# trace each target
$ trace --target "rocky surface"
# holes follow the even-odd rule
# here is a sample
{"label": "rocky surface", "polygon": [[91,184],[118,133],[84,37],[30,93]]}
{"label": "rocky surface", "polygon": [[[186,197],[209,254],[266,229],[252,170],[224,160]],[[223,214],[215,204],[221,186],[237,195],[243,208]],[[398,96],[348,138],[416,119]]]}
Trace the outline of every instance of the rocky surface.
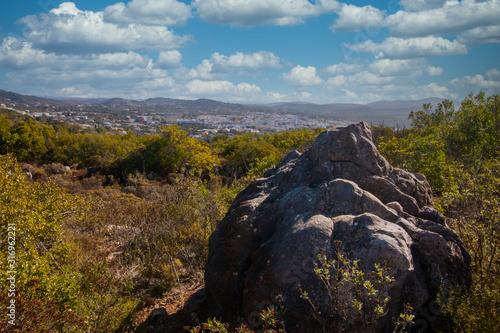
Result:
{"label": "rocky surface", "polygon": [[[388,306],[389,312],[382,320],[378,330],[387,331],[392,324],[391,317],[400,313],[407,301],[413,306],[416,314],[426,313],[431,315],[417,317],[424,329],[436,318],[436,295],[441,289],[445,293],[454,288],[467,287],[470,282],[470,257],[457,235],[445,225],[445,220],[433,207],[432,191],[424,176],[392,167],[379,153],[372,141],[369,127],[364,122],[323,132],[309,150],[302,154],[295,151],[289,154],[274,168],[265,172],[265,178],[256,180],[238,195],[225,217],[210,238],[208,260],[206,268],[204,296],[188,303],[198,314],[200,321],[214,316],[235,325],[241,322],[254,327],[260,326],[258,312],[272,304],[282,304],[286,309],[287,332],[321,332],[318,322],[328,322],[331,304],[327,298],[321,296],[321,283],[313,270],[319,253],[334,257],[335,241],[341,241],[349,259],[359,259],[362,270],[372,271],[375,263],[387,262],[395,279],[388,292],[391,297]],[[311,305],[302,299],[297,289],[299,285],[311,294],[322,313],[311,316]],[[360,329],[354,321],[344,326],[353,330]]]}

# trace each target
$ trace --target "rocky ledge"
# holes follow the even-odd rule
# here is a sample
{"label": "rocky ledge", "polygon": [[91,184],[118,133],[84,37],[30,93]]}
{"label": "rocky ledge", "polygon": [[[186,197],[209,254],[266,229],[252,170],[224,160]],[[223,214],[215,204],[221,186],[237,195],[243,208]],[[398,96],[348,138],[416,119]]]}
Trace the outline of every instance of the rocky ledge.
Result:
{"label": "rocky ledge", "polygon": [[[373,271],[375,263],[385,262],[395,280],[387,291],[391,299],[387,305],[388,312],[376,326],[362,328],[359,320],[347,319],[337,331],[388,331],[394,324],[392,318],[403,311],[404,304],[409,302],[417,316],[415,323],[418,331],[425,331],[437,317],[439,309],[436,299],[438,293],[445,295],[455,288],[467,288],[470,283],[470,256],[457,235],[446,226],[444,217],[433,208],[432,191],[424,176],[392,167],[378,151],[373,143],[369,127],[363,122],[346,127],[333,129],[321,133],[311,148],[302,154],[296,151],[290,153],[274,168],[267,171],[264,178],[256,180],[238,195],[225,217],[210,238],[208,259],[205,275],[205,288],[186,304],[202,320],[215,317],[234,325],[244,323],[255,328],[260,325],[259,311],[273,305],[284,305],[287,332],[323,332],[325,324],[339,325],[333,321],[332,299],[324,295],[325,289],[314,269],[320,253],[333,258],[340,240],[349,259],[359,259],[359,266],[366,272]],[[299,285],[312,296],[309,302],[300,297]],[[312,314],[311,301],[316,305],[316,313]]]}

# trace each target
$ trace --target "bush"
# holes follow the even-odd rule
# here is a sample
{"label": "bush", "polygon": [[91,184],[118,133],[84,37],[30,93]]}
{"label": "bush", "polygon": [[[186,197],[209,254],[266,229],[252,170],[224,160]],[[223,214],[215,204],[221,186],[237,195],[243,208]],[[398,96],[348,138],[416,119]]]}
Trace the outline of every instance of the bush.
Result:
{"label": "bush", "polygon": [[424,110],[410,113],[413,129],[397,132],[377,131],[385,134],[379,138],[379,149],[393,165],[426,175],[436,195],[436,204],[448,219],[447,223],[457,232],[472,257],[473,286],[469,293],[455,294],[443,304],[446,321],[440,329],[444,331],[467,332],[473,331],[490,332],[498,332],[500,328],[497,318],[500,312],[500,224],[500,158],[500,94],[486,98],[483,92],[467,97],[461,104],[459,110],[455,110],[452,102],[444,101],[433,111],[430,105],[424,105]]}
{"label": "bush", "polygon": [[[6,311],[6,305],[14,298],[16,306],[16,326],[12,328],[2,320],[1,329],[13,328],[13,332],[61,332],[79,332],[91,330],[95,332],[108,332],[117,328],[128,314],[134,303],[133,299],[118,289],[111,288],[111,283],[115,283],[109,269],[102,265],[96,270],[88,269],[96,260],[81,250],[79,244],[67,232],[67,223],[80,220],[82,215],[88,208],[87,204],[80,198],[68,195],[51,183],[30,183],[21,171],[13,157],[6,155],[0,161],[0,231],[2,239],[7,239],[7,235],[15,237],[15,242],[2,242],[0,257],[2,268],[0,272],[0,286],[2,291],[0,303],[1,311]],[[97,317],[88,311],[87,302],[97,294],[101,301],[99,305],[101,315]],[[6,294],[8,279],[12,274],[15,269],[15,295]],[[15,251],[15,261],[8,261],[8,253]],[[97,289],[92,291],[87,287],[90,280]],[[7,244],[13,248],[8,250]],[[113,306],[120,303],[119,308]]]}
{"label": "bush", "polygon": [[[320,312],[312,297],[299,286],[301,297],[309,303],[314,317],[318,320],[323,332],[362,332],[378,325],[378,320],[387,314],[386,307],[390,299],[387,292],[394,280],[388,273],[390,268],[385,267],[385,263],[374,265],[375,270],[366,275],[359,267],[359,260],[350,260],[344,252],[341,242],[336,241],[336,257],[331,259],[322,254],[318,254],[318,261],[315,265],[315,273],[323,285],[325,294],[329,296],[329,308],[328,313]],[[406,322],[398,323],[402,329],[414,318],[410,316]]]}

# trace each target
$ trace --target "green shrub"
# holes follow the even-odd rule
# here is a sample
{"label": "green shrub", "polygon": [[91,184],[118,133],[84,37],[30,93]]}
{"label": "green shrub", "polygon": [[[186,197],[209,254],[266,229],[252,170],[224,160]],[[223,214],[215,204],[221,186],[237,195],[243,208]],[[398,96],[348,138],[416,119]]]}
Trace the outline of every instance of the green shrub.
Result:
{"label": "green shrub", "polygon": [[[80,252],[79,245],[67,232],[66,223],[79,220],[88,207],[84,201],[77,197],[71,196],[50,183],[29,182],[12,156],[3,155],[0,161],[0,230],[1,238],[6,240],[15,227],[15,244],[2,241],[0,256],[1,267],[0,276],[0,286],[2,291],[0,302],[0,310],[4,311],[11,300],[15,299],[16,309],[15,328],[2,321],[2,330],[9,328],[14,332],[79,332],[91,330],[95,332],[108,332],[117,328],[128,314],[134,302],[130,296],[122,292],[120,288],[111,288],[115,284],[122,284],[112,277],[111,271],[101,264],[97,270],[88,269],[96,261],[88,253]],[[101,315],[97,317],[88,311],[88,301],[97,295],[102,298],[99,304]],[[8,280],[12,275],[15,268],[15,295],[6,294]],[[10,250],[7,245],[15,248],[15,262],[7,260]],[[89,281],[98,291],[88,288]]]}
{"label": "green shrub", "polygon": [[497,318],[500,312],[500,295],[499,291],[500,271],[500,194],[500,115],[500,95],[485,97],[484,92],[476,95],[471,94],[461,104],[459,109],[455,110],[452,102],[444,101],[433,111],[430,105],[424,105],[424,110],[410,113],[413,129],[397,132],[377,131],[385,135],[378,138],[380,151],[393,165],[426,175],[435,193],[436,206],[443,212],[448,219],[447,223],[457,232],[472,258],[473,285],[469,293],[455,294],[443,304],[446,321],[439,328],[446,332],[498,332],[500,328]]}
{"label": "green shrub", "polygon": [[[321,326],[323,332],[344,332],[351,331],[362,332],[378,325],[378,320],[387,314],[386,306],[390,299],[387,292],[394,280],[388,273],[391,269],[382,264],[374,264],[375,270],[370,273],[366,274],[359,268],[359,260],[349,260],[343,249],[341,242],[337,240],[335,249],[336,255],[332,260],[322,254],[318,254],[318,261],[315,265],[314,271],[324,287],[324,294],[328,295],[331,309],[328,313],[320,313],[312,297],[299,286],[300,296],[310,304],[313,315]],[[409,314],[402,314],[398,319],[396,329],[403,329],[414,317]]]}

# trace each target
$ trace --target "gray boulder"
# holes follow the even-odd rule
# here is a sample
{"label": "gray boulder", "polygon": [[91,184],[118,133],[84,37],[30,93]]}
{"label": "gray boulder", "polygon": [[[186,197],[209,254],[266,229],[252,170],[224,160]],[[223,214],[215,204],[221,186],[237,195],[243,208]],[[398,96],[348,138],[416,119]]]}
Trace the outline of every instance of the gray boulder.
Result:
{"label": "gray boulder", "polygon": [[[386,263],[395,279],[387,292],[390,297],[387,314],[372,331],[390,331],[393,324],[392,318],[403,311],[404,304],[410,303],[416,314],[427,313],[416,318],[417,330],[425,330],[437,316],[436,295],[442,290],[444,295],[454,288],[466,288],[470,283],[470,257],[457,235],[445,225],[443,216],[432,208],[432,191],[425,177],[392,167],[378,151],[372,141],[370,129],[364,122],[343,128],[332,129],[321,133],[311,148],[304,153],[291,152],[274,168],[267,171],[264,178],[256,180],[238,195],[224,218],[210,237],[208,258],[205,275],[205,297],[198,310],[201,321],[213,316],[236,326],[242,322],[255,329],[260,326],[259,311],[273,305],[284,305],[287,332],[323,332],[325,323],[333,324],[331,299],[324,296],[325,290],[314,270],[320,252],[332,258],[339,240],[350,259],[359,259],[361,268],[367,272],[372,271],[375,263]],[[326,331],[369,331],[354,320],[348,320],[340,326]],[[300,297],[299,286],[309,293],[318,313],[313,313],[311,305]]]}

